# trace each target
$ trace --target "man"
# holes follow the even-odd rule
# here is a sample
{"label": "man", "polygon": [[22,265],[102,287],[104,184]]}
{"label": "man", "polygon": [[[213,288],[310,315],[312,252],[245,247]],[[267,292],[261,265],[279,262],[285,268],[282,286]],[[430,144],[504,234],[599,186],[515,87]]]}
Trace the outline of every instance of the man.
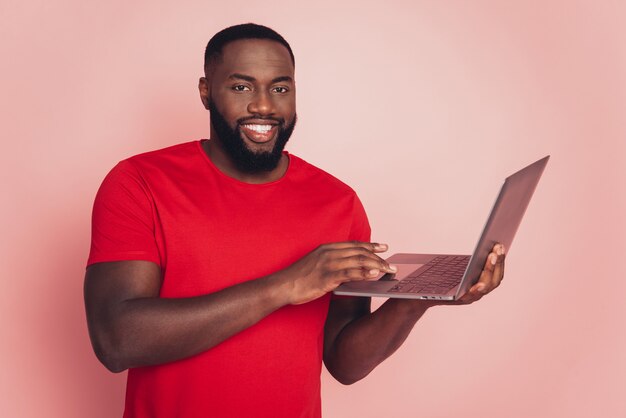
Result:
{"label": "man", "polygon": [[[92,243],[85,282],[85,296],[89,330],[95,352],[106,367],[115,373],[129,368],[125,417],[320,417],[320,376],[322,359],[333,377],[348,385],[364,377],[400,346],[418,319],[434,302],[391,299],[371,314],[369,298],[332,298],[331,291],[344,281],[373,279],[381,272],[396,271],[377,254],[386,251],[386,244],[369,243],[370,229],[363,207],[354,192],[340,181],[283,150],[296,123],[294,59],[290,46],[277,32],[262,26],[247,24],[224,29],[212,38],[205,52],[205,75],[199,82],[200,96],[211,117],[210,140],[195,141],[133,157],[118,164],[103,182],[94,205]],[[463,298],[464,303],[473,302],[499,285],[503,275],[504,253],[498,245],[489,256],[480,280]]]}

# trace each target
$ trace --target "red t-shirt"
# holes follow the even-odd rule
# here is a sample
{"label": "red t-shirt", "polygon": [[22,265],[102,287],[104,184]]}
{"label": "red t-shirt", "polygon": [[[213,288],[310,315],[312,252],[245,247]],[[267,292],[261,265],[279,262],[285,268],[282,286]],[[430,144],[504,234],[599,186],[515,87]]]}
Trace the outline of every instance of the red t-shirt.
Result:
{"label": "red t-shirt", "polygon": [[[289,153],[289,166],[285,175],[277,181],[257,185],[240,182],[220,172],[203,151],[199,140],[139,155],[121,162],[108,174],[99,190],[94,204],[91,249],[88,264],[124,260],[147,260],[160,265],[164,277],[160,293],[163,298],[182,298],[206,294],[281,270],[324,243],[352,240],[369,241],[370,229],[363,207],[353,190],[335,178]],[[162,365],[129,369],[124,418],[217,417],[317,417],[321,416],[320,387],[324,327],[330,294],[306,304],[283,307],[247,329],[199,355]]]}

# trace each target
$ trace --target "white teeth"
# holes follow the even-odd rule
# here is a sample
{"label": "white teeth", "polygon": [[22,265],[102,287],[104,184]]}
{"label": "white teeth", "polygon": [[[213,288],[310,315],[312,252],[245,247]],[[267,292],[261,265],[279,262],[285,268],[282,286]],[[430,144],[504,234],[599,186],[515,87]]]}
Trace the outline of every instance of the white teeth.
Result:
{"label": "white teeth", "polygon": [[266,133],[270,131],[273,127],[272,125],[266,125],[250,124],[246,124],[245,127],[256,132],[262,133]]}

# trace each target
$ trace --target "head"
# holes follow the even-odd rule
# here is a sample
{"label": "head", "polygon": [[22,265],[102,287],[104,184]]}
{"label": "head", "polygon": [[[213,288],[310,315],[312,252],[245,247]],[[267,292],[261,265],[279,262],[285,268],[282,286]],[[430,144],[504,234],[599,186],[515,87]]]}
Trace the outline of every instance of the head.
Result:
{"label": "head", "polygon": [[278,165],[284,148],[293,130],[296,120],[295,101],[294,56],[288,43],[277,33],[270,28],[253,24],[245,24],[227,28],[216,34],[209,42],[206,49],[204,66],[205,76],[201,78],[199,84],[201,99],[211,115],[211,139],[240,171],[254,173],[271,171]]}

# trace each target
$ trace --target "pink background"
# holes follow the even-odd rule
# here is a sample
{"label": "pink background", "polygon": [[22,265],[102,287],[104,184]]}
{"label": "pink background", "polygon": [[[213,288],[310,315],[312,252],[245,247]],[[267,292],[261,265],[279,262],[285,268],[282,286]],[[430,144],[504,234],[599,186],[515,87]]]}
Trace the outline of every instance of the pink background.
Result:
{"label": "pink background", "polygon": [[4,417],[121,417],[125,374],[111,375],[95,359],[88,340],[82,297],[82,280],[89,242],[90,207],[103,176],[117,161],[135,153],[206,136],[208,119],[196,92],[204,45],[213,33],[230,24],[253,21],[274,27],[292,43],[297,61],[299,123],[289,149],[351,184],[359,193],[370,216],[375,239],[390,243],[392,251],[471,251],[503,176],[549,152],[552,158],[509,255],[504,285],[479,303],[464,307],[444,307],[432,310],[418,324],[403,347],[362,382],[345,388],[323,373],[323,405],[325,417],[626,417],[625,233],[626,191],[626,7],[619,1],[318,1],[314,7],[290,1],[160,1],[111,2],[3,0],[0,4],[0,125],[2,144],[0,173],[3,201],[0,210],[3,290],[0,294],[1,342],[0,415]]}

